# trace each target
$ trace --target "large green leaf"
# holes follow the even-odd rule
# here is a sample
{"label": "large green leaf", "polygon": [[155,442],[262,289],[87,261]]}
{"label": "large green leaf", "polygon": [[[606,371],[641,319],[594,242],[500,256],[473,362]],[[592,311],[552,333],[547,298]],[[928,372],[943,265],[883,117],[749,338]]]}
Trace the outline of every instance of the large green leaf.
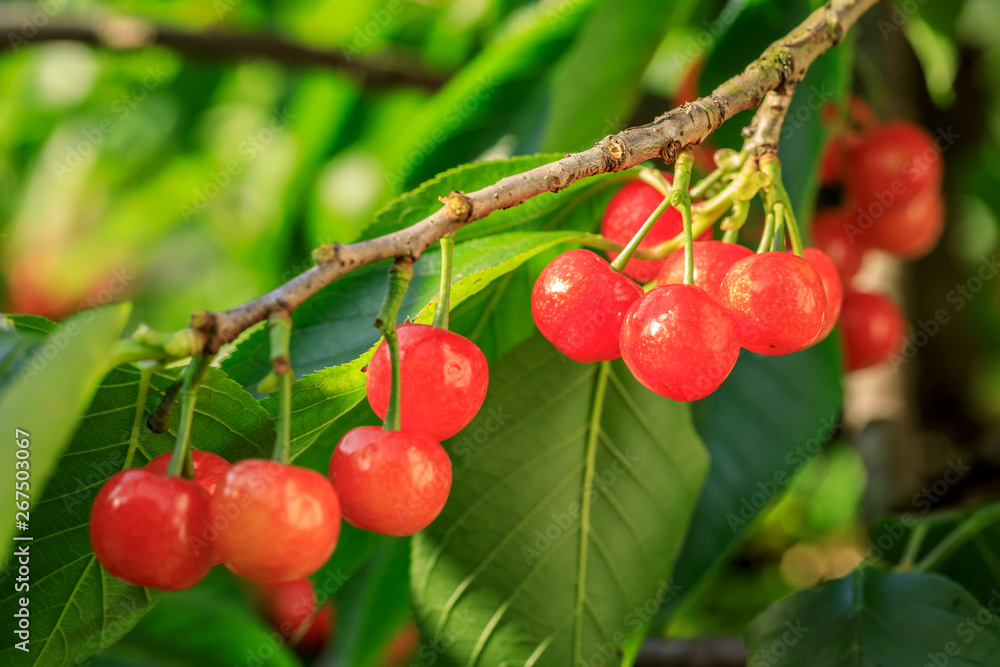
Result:
{"label": "large green leaf", "polygon": [[680,587],[679,592],[664,607],[659,618],[661,624],[694,589],[703,576],[722,561],[750,524],[773,498],[781,493],[800,469],[838,429],[837,421],[841,400],[836,341],[829,340],[820,345],[788,356],[768,357],[744,351],[731,375],[715,393],[694,405],[693,412],[696,427],[711,455],[711,467],[696,507],[693,523],[699,529],[689,533],[675,571],[675,581]]}
{"label": "large green leaf", "polygon": [[[868,567],[863,567],[846,577],[830,582],[818,589],[801,591],[773,605],[754,620],[745,632],[750,666],[769,665],[776,667],[829,667],[846,665],[918,667],[924,665],[961,665],[965,667],[1000,666],[1000,621],[959,585],[941,575],[920,573],[887,573]],[[1000,612],[1000,600],[994,608]]]}
{"label": "large green leaf", "polygon": [[458,436],[445,443],[454,464],[453,488],[441,518],[414,539],[411,575],[414,602],[426,645],[441,648],[446,664],[580,665],[603,655],[606,661],[632,632],[642,630],[644,619],[634,608],[657,604],[668,594],[670,573],[681,546],[707,466],[707,456],[690,422],[688,407],[654,395],[636,383],[620,363],[582,365],[567,361],[538,336],[494,364],[488,396],[480,415]]}
{"label": "large green leaf", "polygon": [[408,573],[410,540],[405,538],[384,538],[373,558],[361,569],[354,574],[338,592],[336,597],[339,622],[337,639],[333,652],[337,663],[354,667],[378,667],[387,647],[405,621],[411,616]]}
{"label": "large green leaf", "polygon": [[[133,465],[140,465],[172,448],[179,411],[174,411],[171,427],[166,434],[152,434],[137,417],[140,374],[129,365],[108,373],[94,395],[43,495],[33,503],[31,514],[31,626],[30,655],[12,648],[10,642],[0,649],[0,663],[27,664],[40,666],[71,665],[115,642],[144,615],[159,592],[129,585],[106,574],[97,562],[90,545],[88,533],[89,509],[102,483],[125,465],[131,442],[135,444]],[[218,371],[212,371],[199,393],[192,430],[195,447],[220,454],[230,460],[267,456],[273,446],[274,426],[269,416],[252,397]],[[160,393],[176,379],[178,369],[155,375],[142,412],[146,414],[158,404]],[[0,614],[9,619],[17,607],[20,594],[8,586],[0,599]],[[78,423],[75,418],[67,418],[67,429]]]}
{"label": "large green leaf", "polygon": [[[81,313],[68,319],[62,327],[54,330],[18,367],[18,380],[7,383],[0,394],[0,421],[9,432],[4,436],[10,439],[11,453],[6,465],[9,472],[0,481],[0,495],[13,501],[15,497],[15,465],[27,473],[28,490],[35,519],[26,521],[27,526],[21,529],[24,535],[42,537],[44,528],[38,521],[38,500],[68,441],[79,416],[89,401],[101,377],[107,370],[109,350],[125,323],[130,309],[127,303]],[[6,513],[0,531],[0,543],[8,543],[15,532],[15,517]],[[28,439],[29,457],[15,464],[13,454],[16,428],[18,440]],[[6,563],[6,554],[0,563]],[[28,500],[20,495],[19,501]]]}
{"label": "large green leaf", "polygon": [[401,129],[392,154],[387,156],[388,166],[387,180],[391,188],[401,192],[456,163],[471,160],[496,143],[505,133],[544,72],[554,64],[571,44],[578,26],[598,0],[579,0],[569,3],[558,0],[543,0],[516,12],[477,57],[465,66]]}

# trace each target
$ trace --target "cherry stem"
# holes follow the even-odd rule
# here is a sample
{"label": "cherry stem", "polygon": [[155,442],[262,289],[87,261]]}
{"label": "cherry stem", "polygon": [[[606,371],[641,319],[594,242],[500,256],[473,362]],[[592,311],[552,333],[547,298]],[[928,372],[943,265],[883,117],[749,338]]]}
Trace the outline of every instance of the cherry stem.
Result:
{"label": "cherry stem", "polygon": [[776,251],[783,251],[785,238],[785,206],[781,201],[774,204],[774,236],[772,244],[772,249]]}
{"label": "cherry stem", "polygon": [[781,202],[784,206],[784,220],[792,250],[799,257],[803,257],[803,246],[800,231],[794,214],[794,210],[787,191],[784,186],[782,180],[780,162],[775,154],[767,154],[760,159],[760,170],[770,177],[770,185],[765,189],[765,193],[770,195],[775,203]]}
{"label": "cherry stem", "polygon": [[729,229],[724,232],[722,238],[722,242],[727,243],[733,243],[737,242],[739,233],[739,229]]}
{"label": "cherry stem", "polygon": [[922,572],[932,571],[939,567],[945,562],[964,544],[978,535],[988,527],[1000,519],[1000,503],[994,503],[976,511],[960,524],[943,539],[922,559],[915,565],[914,570]]}
{"label": "cherry stem", "polygon": [[389,349],[391,368],[391,376],[389,400],[382,429],[397,431],[401,429],[400,414],[400,397],[401,389],[400,358],[396,328],[396,322],[399,310],[413,275],[413,259],[409,257],[397,258],[389,270],[389,280],[385,296],[374,324],[382,332]]}
{"label": "cherry stem", "polygon": [[932,524],[925,521],[916,525],[910,535],[904,548],[904,552],[898,565],[899,570],[908,570],[912,568],[919,554],[920,550]]}
{"label": "cherry stem", "polygon": [[290,341],[292,322],[288,313],[281,311],[272,314],[269,318],[269,331],[271,374],[276,377],[279,388],[279,409],[276,440],[271,460],[287,464],[290,459],[291,438],[290,434],[292,385],[294,380],[294,373],[290,364]]}
{"label": "cherry stem", "polygon": [[773,212],[767,212],[765,219],[765,226],[756,252],[759,254],[770,250],[773,242],[775,222],[775,216]]}
{"label": "cherry stem", "polygon": [[453,253],[455,242],[455,232],[451,232],[440,239],[441,253],[441,273],[438,300],[432,325],[448,330],[449,326],[450,299],[453,262]]}
{"label": "cherry stem", "polygon": [[213,356],[202,353],[192,357],[191,361],[183,372],[181,387],[179,391],[181,413],[176,442],[167,472],[168,475],[181,476],[187,479],[194,479],[193,460],[190,445],[190,436],[197,391],[207,374]]}
{"label": "cherry stem", "polygon": [[619,273],[623,272],[628,262],[631,258],[644,238],[658,220],[661,215],[670,207],[670,196],[666,196],[663,200],[652,213],[636,234],[623,249],[616,259],[610,263],[610,268]]}
{"label": "cherry stem", "polygon": [[136,401],[136,410],[129,441],[129,448],[122,469],[127,469],[131,467],[135,452],[138,447],[148,392],[152,376],[159,365],[155,363],[144,362],[140,368],[140,376]]}
{"label": "cherry stem", "polygon": [[672,205],[680,211],[682,219],[685,256],[684,273],[684,285],[690,285],[694,283],[693,233],[692,226],[691,196],[689,192],[694,153],[690,150],[685,150],[677,156],[675,163],[673,190],[670,197]]}
{"label": "cherry stem", "polygon": [[640,170],[639,179],[658,190],[665,198],[670,196],[672,189],[672,185],[658,169],[644,168]]}

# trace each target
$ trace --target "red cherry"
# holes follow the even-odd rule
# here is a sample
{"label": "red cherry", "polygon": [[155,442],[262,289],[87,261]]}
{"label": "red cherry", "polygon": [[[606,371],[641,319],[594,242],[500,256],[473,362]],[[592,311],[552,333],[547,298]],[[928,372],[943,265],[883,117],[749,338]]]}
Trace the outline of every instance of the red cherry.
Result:
{"label": "red cherry", "polygon": [[861,241],[863,237],[860,233],[849,237],[847,227],[853,224],[848,215],[842,211],[829,209],[817,212],[812,225],[811,234],[814,245],[828,256],[837,268],[841,278],[845,281],[856,275],[862,264],[864,250]]}
{"label": "red cherry", "polygon": [[100,488],[91,510],[89,528],[91,544],[98,560],[109,573],[131,584],[175,591],[191,587],[203,578],[215,562],[215,554],[209,544],[196,540],[208,520],[209,495],[198,484],[181,478],[152,473],[141,469],[130,469],[115,474]]}
{"label": "red cherry", "polygon": [[852,291],[848,291],[844,296],[841,318],[841,324],[846,366],[851,371],[875,366],[888,360],[899,351],[903,343],[906,327],[904,317],[895,303],[884,295]]}
{"label": "red cherry", "polygon": [[[400,417],[402,429],[424,433],[438,441],[444,440],[456,434],[472,420],[484,401],[488,383],[488,366],[484,355],[474,343],[459,334],[434,326],[419,324],[403,324],[397,328],[401,373]],[[383,341],[375,351],[366,373],[366,392],[371,407],[380,418],[384,419],[388,404],[391,374],[391,366],[388,346]]]}
{"label": "red cherry", "polygon": [[238,575],[257,582],[274,583],[303,578],[318,570],[327,560],[333,551],[339,536],[341,513],[337,495],[327,479],[313,470],[260,459],[248,459],[237,463],[221,478],[209,505],[210,527],[216,531],[213,545],[227,567]]}
{"label": "red cherry", "polygon": [[583,363],[615,359],[620,356],[619,337],[622,322],[629,307],[644,294],[642,288],[632,280],[612,270],[606,261],[591,251],[579,249],[566,252],[554,259],[541,273],[535,283],[532,294],[532,312],[536,325],[544,336],[562,353],[571,359]]}
{"label": "red cherry", "polygon": [[739,325],[742,347],[752,351],[769,355],[787,354],[807,347],[822,330],[826,309],[826,301],[822,281],[814,268],[804,259],[787,252],[767,252],[742,259],[734,264],[724,278],[721,287],[721,303],[732,312]]}
{"label": "red cherry", "polygon": [[844,181],[848,166],[848,157],[852,149],[859,141],[856,134],[848,131],[834,135],[826,143],[820,165],[821,183],[825,185],[835,185]]}
{"label": "red cherry", "polygon": [[[612,197],[602,217],[601,234],[609,240],[624,245],[630,241],[658,206],[662,203],[664,196],[657,189],[641,180],[635,180],[627,183]],[[659,218],[640,244],[638,248],[651,248],[680,234],[683,227],[680,212],[671,206]],[[641,283],[652,281],[666,260],[641,260],[632,258],[627,264],[623,273]],[[710,229],[697,240],[708,240],[712,237]],[[613,260],[619,255],[609,251],[608,256]],[[665,175],[669,182],[673,180],[669,175]]]}
{"label": "red cherry", "polygon": [[[723,276],[736,261],[752,255],[754,251],[735,243],[727,243],[719,241],[703,241],[693,243],[694,283],[703,289],[715,300],[719,300],[719,289]],[[668,284],[681,284],[684,280],[685,251],[681,249],[669,254],[657,278],[657,285],[662,286]]]}
{"label": "red cherry", "polygon": [[329,472],[330,478],[343,502],[344,518],[356,527],[386,535],[403,536],[414,534],[429,525],[443,509],[451,488],[452,470],[450,459],[439,443],[430,437],[416,432],[384,430],[380,427],[367,426],[353,429],[342,438],[332,456]]}
{"label": "red cherry", "polygon": [[420,636],[418,628],[413,621],[409,621],[397,631],[395,635],[384,651],[383,658],[379,665],[383,667],[408,667],[416,657],[417,651],[420,646]]}
{"label": "red cherry", "polygon": [[934,138],[920,127],[908,122],[898,121],[885,124],[863,136],[849,154],[847,177],[847,186],[852,199],[866,210],[875,202],[887,206],[890,199],[909,199],[925,191],[938,189],[942,180],[942,158],[934,143]]}
{"label": "red cherry", "polygon": [[712,393],[728,376],[738,358],[740,348],[737,322],[710,296],[699,286],[678,284],[655,288],[638,300],[628,312],[621,333],[621,348],[624,362],[639,382],[655,393],[680,401],[698,400]]}
{"label": "red cherry", "polygon": [[868,246],[886,251],[906,259],[914,259],[928,253],[937,243],[943,230],[945,216],[943,199],[937,190],[932,189],[922,193],[911,199],[903,201],[898,200],[886,208],[884,214],[877,218],[868,215],[859,207],[856,227],[858,235]]}
{"label": "red cherry", "polygon": [[[194,480],[211,495],[214,491],[219,479],[231,467],[230,463],[223,458],[210,452],[195,449],[192,453],[195,476]],[[172,454],[168,452],[154,458],[143,467],[146,471],[159,474],[166,474]]]}
{"label": "red cherry", "polygon": [[804,249],[803,256],[816,271],[822,282],[826,299],[826,308],[823,328],[814,340],[814,343],[821,341],[832,331],[837,322],[841,312],[843,296],[843,285],[836,267],[830,258],[824,253],[816,248],[809,247]]}
{"label": "red cherry", "polygon": [[286,582],[260,585],[260,593],[265,614],[284,639],[291,639],[299,633],[303,624],[310,623],[297,646],[308,651],[316,651],[326,643],[332,632],[333,616],[332,603],[325,604],[317,613],[314,587],[310,580],[305,578]]}

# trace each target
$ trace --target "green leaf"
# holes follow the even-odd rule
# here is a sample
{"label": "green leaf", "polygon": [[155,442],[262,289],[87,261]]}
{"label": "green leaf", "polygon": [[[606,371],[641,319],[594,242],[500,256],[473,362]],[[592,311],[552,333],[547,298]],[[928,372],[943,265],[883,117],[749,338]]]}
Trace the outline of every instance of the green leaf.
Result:
{"label": "green leaf", "polygon": [[699,528],[689,534],[675,571],[675,581],[680,587],[679,593],[663,607],[655,625],[660,627],[694,589],[702,578],[722,561],[769,502],[784,490],[790,481],[837,429],[837,418],[841,404],[839,360],[835,340],[829,339],[822,344],[792,355],[770,357],[744,352],[730,376],[716,392],[693,406],[695,425],[711,455],[711,465],[691,523]]}
{"label": "green leaf", "polygon": [[646,618],[633,608],[662,601],[707,467],[707,456],[690,423],[688,406],[656,396],[639,385],[621,364],[582,365],[567,361],[538,336],[494,364],[487,401],[474,422],[446,445],[455,467],[450,498],[439,520],[414,538],[411,575],[414,602],[426,645],[443,649],[446,664],[577,665],[615,653],[631,633],[642,630]]}
{"label": "green leaf", "polygon": [[535,3],[517,12],[477,56],[446,83],[400,131],[393,154],[387,156],[387,180],[391,188],[401,192],[455,163],[473,159],[495,144],[505,133],[520,110],[524,100],[535,88],[547,69],[559,59],[570,45],[580,22],[599,0],[576,0],[571,3],[556,1]]}
{"label": "green leaf", "polygon": [[[845,665],[884,665],[888,666],[957,665],[980,667],[1000,665],[1000,622],[959,585],[940,575],[917,573],[888,573],[869,567],[863,567],[846,577],[831,582],[818,589],[801,591],[773,605],[754,620],[745,632],[750,665],[830,667]],[[1000,612],[1000,599],[992,607]]]}
{"label": "green leaf", "polygon": [[253,664],[259,667],[299,667],[301,663],[275,630],[250,608],[245,600],[227,594],[207,580],[192,589],[163,596],[126,638],[127,644],[141,647],[144,652],[154,652],[168,660],[175,660],[201,667],[229,667],[242,664]]}
{"label": "green leaf", "polygon": [[[53,472],[80,414],[88,403],[101,377],[107,370],[108,353],[125,323],[130,309],[126,303],[97,310],[87,311],[67,319],[63,326],[53,331],[19,367],[19,381],[8,382],[0,394],[0,421],[9,432],[5,435],[13,448],[16,428],[27,433],[16,437],[29,439],[27,467],[31,500],[37,499]],[[15,499],[15,476],[12,470],[0,482],[0,496]],[[0,542],[9,544],[15,532],[15,517],[8,515],[0,529]],[[31,534],[39,535],[37,523],[29,520]]]}
{"label": "green leaf", "polygon": [[10,320],[14,325],[17,331],[23,333],[30,333],[47,336],[60,327],[58,324],[41,316],[25,314],[15,314],[13,315],[7,315],[6,319]]}
{"label": "green leaf", "polygon": [[[170,428],[166,434],[152,434],[136,416],[140,373],[130,365],[109,372],[97,390],[42,496],[33,498],[31,513],[31,641],[29,646],[34,666],[72,665],[120,639],[147,611],[160,592],[125,584],[103,571],[93,554],[88,535],[89,509],[101,485],[124,466],[131,442],[135,443],[133,466],[138,466],[173,447],[179,411],[174,411]],[[231,461],[251,457],[267,457],[274,443],[274,426],[269,416],[251,396],[215,369],[199,391],[192,431],[195,446],[218,454]],[[179,368],[154,375],[142,414],[147,414],[157,406],[161,392],[177,378]],[[0,615],[11,619],[21,594],[7,586],[0,597]],[[0,661],[20,659],[23,655],[9,643],[0,649]],[[67,429],[78,423],[76,416],[65,419]],[[32,447],[41,443],[33,432]],[[11,577],[13,562],[4,575]]]}
{"label": "green leaf", "polygon": [[373,558],[350,578],[337,594],[338,632],[333,654],[337,663],[354,667],[378,667],[387,647],[405,621],[411,617],[409,587],[409,562],[410,540],[406,538],[385,538]]}
{"label": "green leaf", "polygon": [[617,0],[605,3],[594,12],[579,31],[573,45],[554,72],[544,131],[543,147],[566,152],[586,149],[605,136],[625,128],[641,93],[640,80],[669,25],[689,14],[693,0],[671,3],[667,6],[657,0]]}

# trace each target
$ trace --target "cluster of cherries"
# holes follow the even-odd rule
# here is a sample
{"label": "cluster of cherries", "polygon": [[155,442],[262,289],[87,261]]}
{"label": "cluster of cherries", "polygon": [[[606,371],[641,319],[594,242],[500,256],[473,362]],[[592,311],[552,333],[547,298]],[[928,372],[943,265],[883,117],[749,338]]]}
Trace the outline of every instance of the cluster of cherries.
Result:
{"label": "cluster of cherries", "polygon": [[[486,395],[488,368],[484,355],[470,340],[443,328],[406,323],[398,328],[401,376],[400,430],[372,427],[354,428],[343,437],[332,455],[328,477],[307,468],[261,459],[247,459],[232,465],[220,457],[205,451],[192,451],[194,479],[167,474],[171,453],[156,457],[144,467],[122,471],[111,477],[98,492],[90,513],[90,538],[96,557],[108,572],[128,583],[178,591],[196,584],[219,562],[246,579],[268,585],[299,581],[317,571],[335,550],[342,517],[358,528],[389,535],[410,535],[428,526],[442,510],[451,487],[451,462],[440,441],[459,432],[477,413]],[[384,340],[374,353],[366,375],[366,395],[374,411],[385,418],[392,376],[389,350]]]}
{"label": "cluster of cherries", "polygon": [[[789,252],[756,253],[738,244],[711,240],[708,232],[693,244],[694,284],[683,284],[685,253],[681,249],[661,260],[630,259],[620,275],[608,262],[589,250],[573,250],[559,256],[542,271],[531,294],[534,319],[542,334],[569,358],[585,363],[621,357],[635,377],[650,390],[676,400],[694,401],[710,394],[724,381],[735,364],[741,347],[763,354],[778,355],[799,351],[823,339],[832,330],[841,309],[842,284],[832,261],[821,251],[808,247],[803,258]],[[601,232],[607,239],[624,245],[629,242],[664,199],[662,192],[642,181],[630,181],[614,195],[603,214]],[[681,212],[668,207],[638,246],[650,248],[682,232]],[[639,284],[656,278],[656,287],[647,292]]]}
{"label": "cluster of cherries", "polygon": [[[818,211],[812,228],[813,242],[831,258],[846,285],[858,274],[865,255],[875,250],[909,260],[923,256],[937,244],[944,226],[944,206],[941,188],[943,173],[941,158],[933,137],[912,123],[897,121],[880,124],[871,110],[859,98],[850,98],[847,120],[828,143],[821,167],[823,185],[834,188],[843,203],[839,206]],[[857,370],[883,363],[899,352],[904,340],[906,325],[899,307],[886,295],[860,291],[847,287],[840,321],[847,369]]]}

